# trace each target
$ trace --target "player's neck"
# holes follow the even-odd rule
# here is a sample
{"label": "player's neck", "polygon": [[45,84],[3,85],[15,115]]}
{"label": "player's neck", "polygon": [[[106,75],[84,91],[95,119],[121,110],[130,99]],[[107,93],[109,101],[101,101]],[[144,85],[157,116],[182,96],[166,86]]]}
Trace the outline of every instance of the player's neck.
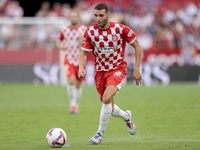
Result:
{"label": "player's neck", "polygon": [[110,26],[110,21],[108,20],[107,24],[102,28],[99,27],[100,29],[105,30],[109,28]]}
{"label": "player's neck", "polygon": [[70,27],[75,29],[76,28],[78,27],[78,23],[77,25],[71,25]]}

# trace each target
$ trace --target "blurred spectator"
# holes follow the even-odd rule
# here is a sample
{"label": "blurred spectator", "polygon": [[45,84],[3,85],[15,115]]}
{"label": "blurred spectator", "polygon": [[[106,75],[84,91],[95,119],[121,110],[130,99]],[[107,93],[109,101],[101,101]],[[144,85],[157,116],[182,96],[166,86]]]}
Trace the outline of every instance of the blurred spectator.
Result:
{"label": "blurred spectator", "polygon": [[141,34],[140,32],[137,36],[137,38],[140,44],[142,49],[144,50],[148,50],[152,48],[153,44],[153,39],[151,35],[149,33],[147,29],[142,29]]}
{"label": "blurred spectator", "polygon": [[142,21],[141,22],[141,17],[137,16],[139,15],[132,14],[132,15],[129,21],[128,21],[131,27],[135,32],[139,26],[140,26]]}
{"label": "blurred spectator", "polygon": [[200,17],[200,1],[198,4],[198,9],[197,16]]}
{"label": "blurred spectator", "polygon": [[49,15],[50,9],[50,5],[49,1],[43,1],[39,10],[36,14],[37,17],[47,17]]}
{"label": "blurred spectator", "polygon": [[122,5],[122,0],[115,0],[115,3],[111,5],[110,6],[110,12],[113,13],[117,12],[118,13],[122,13],[123,14],[125,12],[123,8],[121,7]]}
{"label": "blurred spectator", "polygon": [[4,16],[6,8],[9,2],[7,1],[9,0],[2,0],[4,1],[1,0],[0,3],[0,17]]}
{"label": "blurred spectator", "polygon": [[16,17],[17,18],[22,17],[24,13],[23,10],[18,1],[11,1],[7,7],[6,10],[7,15],[11,17]]}
{"label": "blurred spectator", "polygon": [[196,48],[199,50],[200,50],[200,31],[199,31],[195,33],[195,43],[194,43]]}
{"label": "blurred spectator", "polygon": [[63,16],[68,18],[71,11],[71,7],[69,3],[64,3],[62,6],[62,14]]}
{"label": "blurred spectator", "polygon": [[10,41],[11,41],[15,34],[14,33],[14,26],[11,24],[0,24],[0,44],[1,42],[0,47],[3,48],[8,47],[9,40]]}
{"label": "blurred spectator", "polygon": [[[193,53],[188,49],[200,49],[200,1],[197,5],[189,1],[185,0],[183,2],[177,0],[169,3],[165,0],[133,0],[135,1],[127,0],[115,0],[109,1],[103,0],[110,6],[111,12],[111,20],[117,22],[125,24],[134,30],[141,45],[143,50],[164,50],[182,49],[185,55],[187,54],[193,57]],[[36,25],[20,26],[10,25],[0,24],[0,47],[8,47],[12,43],[14,38],[17,38],[15,34],[18,30],[21,35],[17,37],[23,38],[28,35],[25,31],[29,31],[29,37],[30,41],[28,42],[30,47],[54,47],[53,43],[57,36],[58,25]],[[51,10],[49,0],[42,2],[40,9],[36,13],[36,17],[66,17],[63,19],[67,19],[72,9],[70,4],[66,2],[62,4],[59,2],[55,2]],[[89,0],[77,0],[73,8],[80,12],[80,16],[82,23],[88,26],[94,23],[93,14],[94,5],[103,1],[99,0],[95,1]],[[20,6],[18,1],[10,0],[10,3],[2,10],[0,6],[0,17],[23,17],[23,10]],[[190,45],[193,44],[194,48]],[[21,45],[22,48],[25,45]]]}
{"label": "blurred spectator", "polygon": [[192,35],[189,33],[188,32],[186,39],[185,37],[181,40],[183,40],[182,43],[183,43],[182,50],[183,55],[184,59],[185,65],[188,65],[193,66],[193,57],[196,53],[196,50],[194,44],[194,39],[193,35]]}
{"label": "blurred spectator", "polygon": [[194,14],[192,19],[194,20],[192,22],[194,29],[198,31],[200,28],[200,17],[197,16],[197,14]]}
{"label": "blurred spectator", "polygon": [[191,17],[196,14],[197,14],[198,10],[195,4],[191,2],[187,2],[187,7],[185,9],[186,14]]}
{"label": "blurred spectator", "polygon": [[37,25],[37,28],[35,36],[36,40],[36,47],[41,48],[45,48],[45,44],[48,36],[45,26],[46,28],[46,25]]}
{"label": "blurred spectator", "polygon": [[164,12],[163,16],[164,18],[167,22],[171,22],[175,20],[175,11],[173,5],[174,4],[169,4],[168,9]]}
{"label": "blurred spectator", "polygon": [[55,2],[54,4],[53,2],[53,7],[51,11],[49,16],[54,17],[59,17],[63,16],[62,11],[62,6],[60,2]]}
{"label": "blurred spectator", "polygon": [[83,1],[78,1],[76,5],[77,7],[76,8],[80,13],[79,12],[81,20],[81,21],[84,25],[89,26],[91,21],[92,21],[93,17],[93,9],[88,9],[89,7],[87,3]]}

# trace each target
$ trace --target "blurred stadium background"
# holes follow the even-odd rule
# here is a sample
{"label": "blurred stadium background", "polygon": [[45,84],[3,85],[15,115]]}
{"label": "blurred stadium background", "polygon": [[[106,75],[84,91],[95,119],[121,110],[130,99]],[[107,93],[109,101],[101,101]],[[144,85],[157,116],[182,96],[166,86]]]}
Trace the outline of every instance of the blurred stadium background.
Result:
{"label": "blurred stadium background", "polygon": [[87,26],[94,24],[93,15],[93,10],[95,5],[100,2],[105,2],[111,7],[111,20],[117,22],[125,24],[134,30],[142,47],[142,65],[141,69],[143,80],[143,85],[138,88],[133,85],[132,72],[134,68],[134,50],[128,44],[126,50],[126,59],[128,63],[127,85],[123,87],[115,98],[115,102],[122,110],[129,109],[132,111],[137,131],[135,136],[130,137],[125,126],[124,122],[113,117],[109,122],[104,139],[102,144],[95,147],[95,150],[125,149],[144,150],[180,150],[199,149],[200,145],[200,121],[199,117],[200,111],[199,91],[200,87],[200,4],[199,0],[75,0],[50,0],[44,1],[28,0],[24,1],[20,0],[0,0],[0,136],[0,150],[44,150],[50,148],[45,141],[45,137],[48,130],[53,127],[59,127],[65,130],[68,136],[67,145],[62,149],[85,150],[94,149],[87,141],[93,135],[97,128],[99,119],[99,112],[101,105],[99,98],[94,85],[94,73],[93,56],[91,52],[89,55],[86,70],[86,78],[83,95],[81,101],[79,115],[72,115],[68,112],[69,104],[67,100],[66,88],[56,85],[65,85],[66,81],[62,64],[64,54],[57,49],[55,44],[61,28],[69,23],[68,18],[69,14],[72,9],[76,9],[80,12],[81,22]]}
{"label": "blurred stadium background", "polygon": [[[71,10],[75,9],[80,12],[81,22],[87,26],[94,24],[93,15],[93,10],[95,5],[100,2],[105,2],[111,7],[111,20],[117,22],[127,25],[135,31],[143,51],[141,72],[143,77],[143,83],[147,86],[153,86],[160,83],[165,86],[174,81],[189,82],[197,82],[200,86],[200,2],[197,0],[137,0],[112,0],[108,1],[104,0],[99,1],[87,0],[72,0],[30,1],[0,0],[0,84],[11,83],[31,82],[36,85],[41,84],[66,85],[65,76],[63,72],[62,63],[64,54],[57,49],[55,44],[61,27],[69,24],[68,17]],[[134,68],[134,50],[127,44],[126,53],[126,59],[128,63],[127,67],[128,71],[127,78],[127,82],[133,82],[132,76],[132,72]],[[94,74],[93,57],[90,52],[86,69],[87,73],[85,85],[94,85]]]}

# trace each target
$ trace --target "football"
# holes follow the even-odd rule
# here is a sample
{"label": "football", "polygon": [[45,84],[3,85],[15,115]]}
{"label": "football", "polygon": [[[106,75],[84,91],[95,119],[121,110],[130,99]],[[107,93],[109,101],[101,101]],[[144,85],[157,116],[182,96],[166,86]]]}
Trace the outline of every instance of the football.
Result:
{"label": "football", "polygon": [[64,130],[60,128],[53,128],[49,130],[46,136],[46,140],[49,146],[50,145],[52,147],[62,147],[65,143],[67,139],[67,136]]}

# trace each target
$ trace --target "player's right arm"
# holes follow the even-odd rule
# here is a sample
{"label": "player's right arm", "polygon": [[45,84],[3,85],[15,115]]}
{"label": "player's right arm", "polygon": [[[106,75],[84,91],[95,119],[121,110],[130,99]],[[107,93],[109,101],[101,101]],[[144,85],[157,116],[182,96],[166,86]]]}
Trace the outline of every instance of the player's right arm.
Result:
{"label": "player's right arm", "polygon": [[92,44],[91,43],[91,39],[88,34],[88,29],[87,29],[84,34],[82,41],[82,45],[81,47],[82,51],[79,58],[79,70],[78,74],[79,78],[83,78],[85,75],[85,70],[84,68],[86,64],[88,52],[92,50],[93,48]]}
{"label": "player's right arm", "polygon": [[56,43],[57,48],[60,50],[66,50],[67,48],[65,44],[64,43],[64,36],[61,30],[60,33],[60,34]]}
{"label": "player's right arm", "polygon": [[57,40],[56,45],[59,50],[61,50],[65,51],[67,48],[64,44],[63,42],[58,41]]}
{"label": "player's right arm", "polygon": [[87,59],[88,51],[82,50],[82,51],[79,58],[79,73],[78,74],[79,78],[83,78],[85,75],[85,69],[84,68],[86,64]]}

